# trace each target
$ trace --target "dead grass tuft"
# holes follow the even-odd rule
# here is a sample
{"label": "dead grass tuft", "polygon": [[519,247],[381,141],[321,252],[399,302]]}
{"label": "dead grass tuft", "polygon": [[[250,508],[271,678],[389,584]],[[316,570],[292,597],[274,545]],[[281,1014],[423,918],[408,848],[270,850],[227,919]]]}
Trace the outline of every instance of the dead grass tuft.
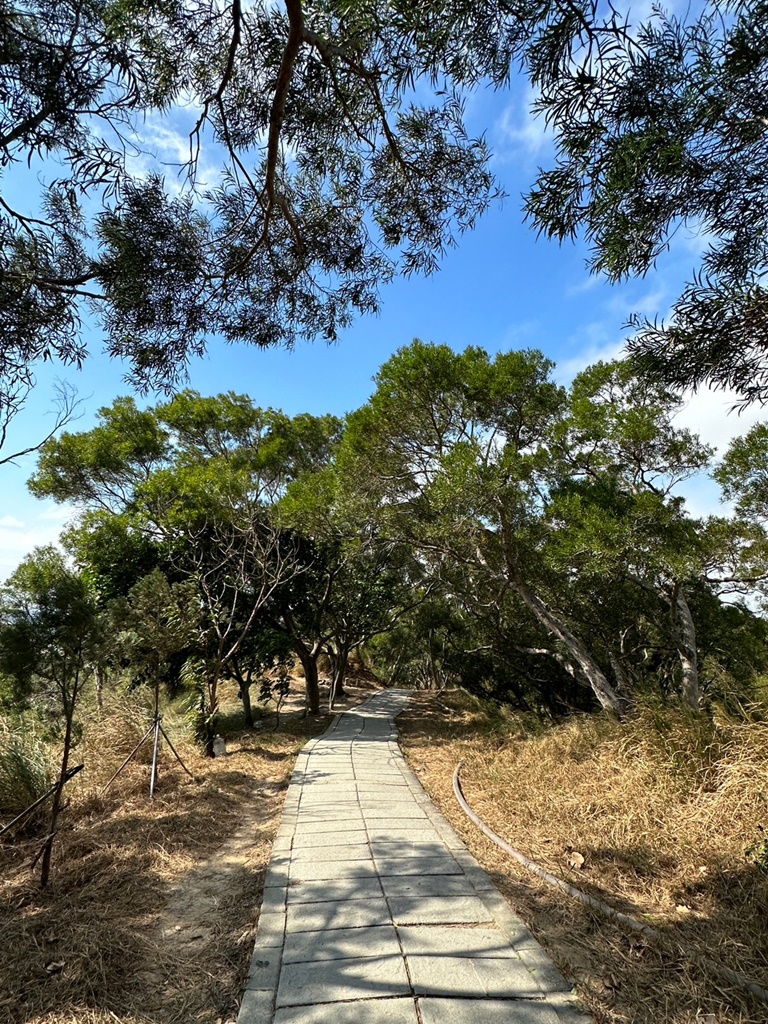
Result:
{"label": "dead grass tuft", "polygon": [[[52,774],[46,747],[34,734],[26,733],[21,728],[14,731],[0,727],[0,819],[0,826],[8,824],[40,798],[51,788]],[[46,808],[41,805],[15,826],[20,833],[34,833],[46,818]]]}
{"label": "dead grass tuft", "polygon": [[[600,1024],[660,1022],[686,1024],[705,1019],[714,1024],[750,1024],[768,1020],[768,1008],[706,969],[705,957],[765,982],[768,959],[768,874],[744,855],[768,817],[768,724],[733,719],[719,712],[713,723],[691,721],[686,715],[643,709],[633,721],[619,725],[601,717],[584,716],[544,729],[498,713],[457,690],[437,696],[419,693],[399,721],[406,755],[431,795],[565,971],[576,980],[585,1003]],[[525,872],[474,828],[455,804],[450,779],[457,762],[463,761],[462,782],[469,805],[504,839],[543,866],[626,913],[648,920],[663,936],[658,946],[643,942]],[[569,868],[568,859],[574,850],[585,858],[583,870]]]}

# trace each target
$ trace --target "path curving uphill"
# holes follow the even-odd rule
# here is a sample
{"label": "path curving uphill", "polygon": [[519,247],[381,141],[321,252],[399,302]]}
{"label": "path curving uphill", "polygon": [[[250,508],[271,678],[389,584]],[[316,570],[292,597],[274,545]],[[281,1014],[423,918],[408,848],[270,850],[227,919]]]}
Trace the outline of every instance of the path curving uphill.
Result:
{"label": "path curving uphill", "polygon": [[297,759],[266,880],[254,954],[237,1024],[592,1024],[576,1003],[568,984],[432,803],[400,753],[394,719],[407,704],[409,691],[391,690],[373,696],[360,707],[337,717],[324,735],[309,742]]}

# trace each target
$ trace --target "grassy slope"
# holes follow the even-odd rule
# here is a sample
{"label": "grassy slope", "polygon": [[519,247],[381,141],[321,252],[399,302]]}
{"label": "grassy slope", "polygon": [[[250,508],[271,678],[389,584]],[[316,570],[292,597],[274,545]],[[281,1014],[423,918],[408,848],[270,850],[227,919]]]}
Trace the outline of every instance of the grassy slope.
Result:
{"label": "grassy slope", "polygon": [[[765,980],[768,961],[768,876],[746,860],[743,851],[767,817],[768,727],[723,721],[717,731],[698,731],[682,721],[669,720],[666,732],[647,718],[623,727],[588,716],[545,731],[492,712],[460,693],[415,695],[412,708],[399,720],[406,754],[432,796],[569,976],[599,1023],[750,1024],[768,1021],[768,1010],[701,968],[703,955]],[[234,1020],[239,990],[249,959],[263,874],[290,770],[304,739],[325,729],[327,719],[304,722],[294,710],[278,732],[236,733],[227,758],[206,762],[180,734],[172,734],[197,780],[193,784],[165,758],[157,799],[147,801],[148,764],[131,765],[105,796],[97,791],[141,734],[142,725],[131,710],[121,706],[90,724],[80,750],[89,768],[77,786],[58,847],[52,886],[41,895],[27,866],[39,840],[0,844],[0,1024],[215,1024]],[[466,820],[451,794],[451,774],[459,759],[467,799],[498,833],[540,863],[630,914],[648,916],[665,935],[659,947],[640,942],[517,867]],[[573,849],[586,857],[583,871],[569,872],[566,860]]]}
{"label": "grassy slope", "polygon": [[[544,730],[503,716],[456,691],[440,695],[418,694],[399,722],[405,754],[430,794],[569,977],[600,1024],[666,1024],[767,1022],[768,1008],[707,971],[700,962],[706,956],[766,983],[768,976],[768,874],[746,859],[743,852],[768,817],[768,725],[721,720],[716,728],[700,727],[670,714],[658,720],[649,712],[625,725],[587,716]],[[543,866],[632,916],[645,916],[663,934],[660,944],[643,943],[527,872],[484,837],[463,815],[452,794],[451,777],[457,762],[463,761],[462,782],[469,805],[505,840]],[[570,870],[567,861],[572,850],[586,858],[582,871]]]}

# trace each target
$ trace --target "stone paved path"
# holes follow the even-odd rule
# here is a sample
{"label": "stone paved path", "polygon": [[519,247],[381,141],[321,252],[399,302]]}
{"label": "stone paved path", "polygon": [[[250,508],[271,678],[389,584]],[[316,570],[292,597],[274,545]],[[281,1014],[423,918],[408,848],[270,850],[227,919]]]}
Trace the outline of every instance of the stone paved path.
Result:
{"label": "stone paved path", "polygon": [[574,1001],[569,986],[428,797],[404,761],[396,741],[394,718],[408,702],[408,692],[394,690],[375,695],[359,708],[339,716],[324,735],[308,743],[300,755],[289,787],[266,881],[255,950],[237,1024],[591,1024]]}

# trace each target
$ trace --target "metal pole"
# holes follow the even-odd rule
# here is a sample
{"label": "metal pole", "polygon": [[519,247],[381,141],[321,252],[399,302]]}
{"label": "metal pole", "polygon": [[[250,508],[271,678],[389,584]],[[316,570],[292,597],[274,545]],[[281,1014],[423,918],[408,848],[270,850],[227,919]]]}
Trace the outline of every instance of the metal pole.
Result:
{"label": "metal pole", "polygon": [[102,789],[102,794],[107,789],[129,762],[136,754],[140,748],[149,737],[154,728],[154,724],[148,728],[146,733],[109,780]]}
{"label": "metal pole", "polygon": [[155,719],[154,728],[155,732],[151,775],[150,786],[150,800],[154,795],[154,791],[157,774],[157,766],[159,742],[159,738],[161,727],[160,723],[162,716],[157,715]]}
{"label": "metal pole", "polygon": [[[60,782],[57,782],[51,789],[18,815],[10,822],[0,829],[0,835],[2,835],[25,817],[39,805],[52,796],[58,787]],[[83,764],[67,770],[64,780],[64,784],[71,780],[84,766]]]}
{"label": "metal pole", "polygon": [[194,780],[194,776],[185,765],[170,739],[161,724],[160,726],[160,731],[168,744],[179,763],[188,775]]}

